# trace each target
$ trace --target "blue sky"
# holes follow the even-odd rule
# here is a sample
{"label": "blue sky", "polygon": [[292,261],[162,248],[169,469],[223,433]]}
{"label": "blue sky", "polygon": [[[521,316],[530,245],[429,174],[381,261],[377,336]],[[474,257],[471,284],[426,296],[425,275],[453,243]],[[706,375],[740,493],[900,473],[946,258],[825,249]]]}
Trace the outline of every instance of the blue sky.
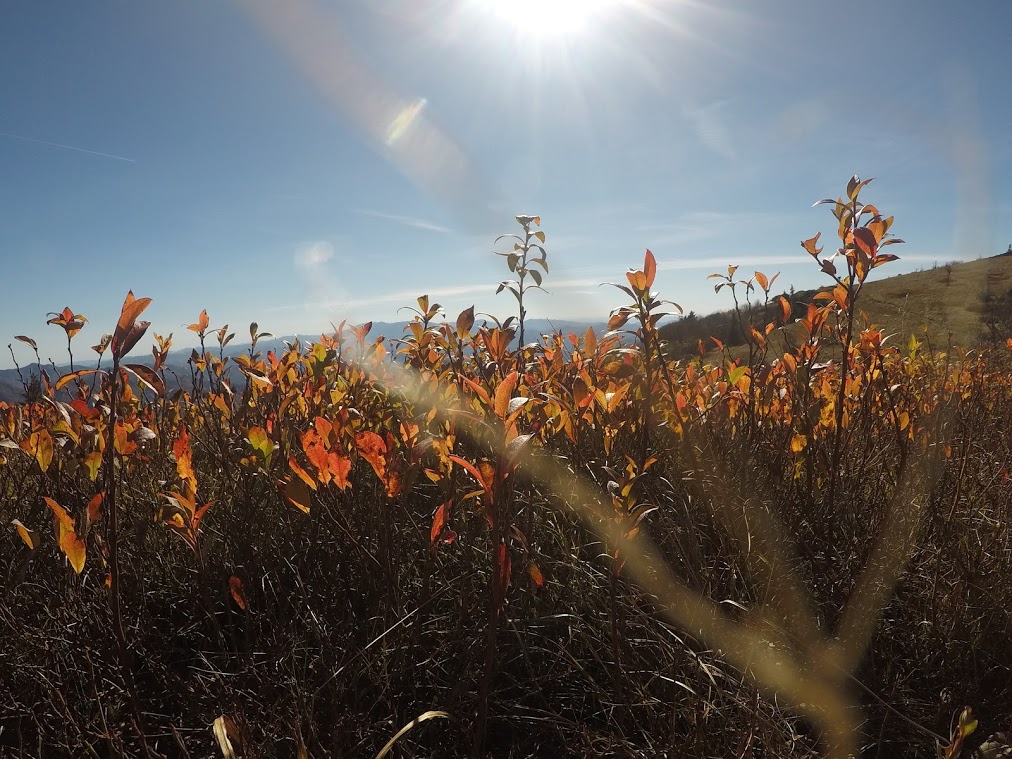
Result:
{"label": "blue sky", "polygon": [[839,194],[851,174],[878,177],[865,194],[895,218],[903,260],[879,271],[888,274],[1001,252],[1012,240],[1012,107],[1007,80],[1012,62],[1012,5],[1007,0],[852,2],[649,0],[512,0],[198,0],[50,3],[8,0],[0,27],[0,339],[26,334],[39,340],[42,356],[63,360],[61,330],[45,324],[46,314],[69,306],[92,320],[78,338],[78,357],[113,325],[126,289],[151,298],[152,330],[186,340],[185,327],[206,306],[214,327],[228,321],[241,337],[251,320],[277,334],[313,335],[337,321],[395,320],[398,308],[427,292],[453,316],[467,306],[508,316],[512,299],[493,293],[506,268],[490,251],[496,235],[515,230],[515,213],[541,214],[552,272],[529,305],[530,316],[603,319],[623,296],[597,283],[621,280],[649,246],[658,258],[660,294],[702,313],[728,305],[704,279],[730,263],[781,275],[783,286],[812,287],[822,280],[798,241],[831,227],[827,209],[809,207],[816,198]]}

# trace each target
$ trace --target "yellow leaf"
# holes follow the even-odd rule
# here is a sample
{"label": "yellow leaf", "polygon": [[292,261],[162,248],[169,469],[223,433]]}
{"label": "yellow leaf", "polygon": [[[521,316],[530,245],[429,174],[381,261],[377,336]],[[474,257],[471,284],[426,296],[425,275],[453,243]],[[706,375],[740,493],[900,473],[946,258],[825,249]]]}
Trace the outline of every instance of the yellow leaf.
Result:
{"label": "yellow leaf", "polygon": [[93,483],[97,480],[100,466],[102,462],[102,454],[98,451],[93,451],[86,456],[84,463],[88,470],[88,477]]}
{"label": "yellow leaf", "polygon": [[222,753],[224,759],[236,759],[236,754],[230,739],[229,733],[235,731],[229,719],[223,715],[215,720],[212,726],[212,731]]}
{"label": "yellow leaf", "polygon": [[30,549],[34,550],[38,545],[38,536],[36,532],[26,527],[20,520],[15,519],[10,523],[15,526],[18,534]]}
{"label": "yellow leaf", "polygon": [[800,453],[807,446],[807,438],[805,435],[795,434],[791,442],[791,451],[794,453]]}
{"label": "yellow leaf", "polygon": [[86,543],[72,530],[64,534],[60,539],[59,544],[61,549],[67,557],[74,571],[79,575],[83,570],[86,557]]}
{"label": "yellow leaf", "polygon": [[52,461],[54,453],[54,447],[52,439],[47,430],[40,430],[32,433],[28,440],[21,443],[21,447],[32,456],[35,458],[43,472],[47,471]]}

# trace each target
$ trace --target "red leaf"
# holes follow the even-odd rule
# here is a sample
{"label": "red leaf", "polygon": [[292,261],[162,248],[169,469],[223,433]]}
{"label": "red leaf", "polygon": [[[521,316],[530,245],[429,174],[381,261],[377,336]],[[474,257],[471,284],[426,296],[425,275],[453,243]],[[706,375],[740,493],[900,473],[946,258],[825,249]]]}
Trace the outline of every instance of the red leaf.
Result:
{"label": "red leaf", "polygon": [[456,537],[456,532],[447,528],[446,524],[453,501],[446,501],[438,507],[434,515],[430,535],[431,544],[434,550],[439,543],[452,543]]}
{"label": "red leaf", "polygon": [[242,586],[241,580],[236,576],[234,575],[230,577],[229,583],[231,594],[234,600],[239,607],[244,610],[247,608],[247,603]]}

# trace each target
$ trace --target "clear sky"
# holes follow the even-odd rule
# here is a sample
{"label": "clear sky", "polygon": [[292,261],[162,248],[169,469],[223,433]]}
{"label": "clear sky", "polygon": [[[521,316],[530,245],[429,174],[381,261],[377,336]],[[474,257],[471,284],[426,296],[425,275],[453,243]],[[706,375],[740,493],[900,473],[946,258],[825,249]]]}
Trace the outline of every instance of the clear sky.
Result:
{"label": "clear sky", "polygon": [[[3,0],[0,29],[0,342],[22,333],[38,339],[43,357],[63,361],[61,329],[45,324],[47,313],[69,306],[92,320],[77,339],[79,358],[113,325],[126,290],[152,298],[152,330],[180,336],[205,306],[215,327],[227,321],[242,336],[251,320],[277,334],[316,335],[332,321],[396,320],[397,308],[428,292],[452,316],[468,305],[507,316],[513,299],[493,292],[507,269],[491,252],[495,236],[516,230],[515,213],[539,213],[546,231],[551,274],[529,303],[530,316],[603,318],[624,296],[597,283],[617,280],[651,248],[659,260],[659,293],[701,313],[728,305],[704,279],[730,263],[781,275],[783,285],[806,289],[823,281],[798,243],[817,231],[832,234],[828,209],[809,207],[819,198],[840,193],[851,174],[877,177],[866,197],[895,217],[902,261],[880,270],[884,275],[1003,251],[1012,240],[1012,4],[1007,0],[852,0],[844,3],[792,0],[178,0],[171,2]],[[29,359],[26,346],[14,343],[20,361]]]}

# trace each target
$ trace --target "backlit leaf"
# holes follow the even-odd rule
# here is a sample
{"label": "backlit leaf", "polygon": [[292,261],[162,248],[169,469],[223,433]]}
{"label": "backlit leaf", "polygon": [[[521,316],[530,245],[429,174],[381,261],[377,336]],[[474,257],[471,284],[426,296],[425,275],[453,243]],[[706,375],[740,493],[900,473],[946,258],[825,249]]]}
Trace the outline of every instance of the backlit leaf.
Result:
{"label": "backlit leaf", "polygon": [[501,420],[506,418],[512,393],[516,386],[518,379],[518,374],[516,370],[512,370],[495,389],[495,396],[494,411]]}
{"label": "backlit leaf", "polygon": [[201,312],[196,323],[191,324],[188,326],[188,330],[198,333],[203,333],[207,328],[209,324],[209,318],[206,309],[201,311]]}
{"label": "backlit leaf", "polygon": [[28,529],[19,519],[13,519],[11,523],[15,528],[17,532],[28,548],[34,550],[38,547],[39,543],[38,532]]}
{"label": "backlit leaf", "polygon": [[49,432],[45,430],[39,430],[32,433],[29,438],[21,443],[21,447],[32,456],[33,456],[43,472],[47,471],[54,457],[54,444]]}
{"label": "backlit leaf", "polygon": [[657,267],[655,258],[651,251],[648,248],[645,253],[644,264],[644,269],[643,269],[645,277],[644,289],[649,290],[653,285],[655,279]]}
{"label": "backlit leaf", "polygon": [[386,459],[387,447],[382,438],[374,432],[365,431],[357,434],[355,438],[356,448],[358,452],[365,460],[369,462],[378,477],[383,481],[386,469]]}
{"label": "backlit leaf", "polygon": [[212,726],[212,731],[215,738],[222,753],[224,759],[237,759],[237,755],[230,739],[230,732],[231,722],[226,716],[222,715],[215,720]]}
{"label": "backlit leaf", "polygon": [[149,367],[138,364],[127,364],[122,367],[133,374],[144,384],[159,396],[164,395],[165,391],[164,383],[159,375]]}
{"label": "backlit leaf", "polygon": [[43,499],[54,514],[54,527],[57,537],[58,545],[66,556],[75,572],[80,575],[85,563],[85,542],[77,535],[73,518],[65,509],[50,498],[44,497]]}

